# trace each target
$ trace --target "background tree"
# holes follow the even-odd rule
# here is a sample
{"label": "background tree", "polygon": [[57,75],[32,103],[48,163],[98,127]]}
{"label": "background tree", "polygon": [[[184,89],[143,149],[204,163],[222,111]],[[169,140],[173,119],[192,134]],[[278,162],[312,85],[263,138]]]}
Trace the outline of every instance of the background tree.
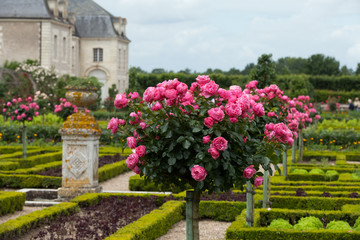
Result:
{"label": "background tree", "polygon": [[276,63],[276,73],[279,74],[301,74],[306,72],[306,67],[307,59],[301,58],[289,57],[285,57],[283,58],[279,58]]}
{"label": "background tree", "polygon": [[224,73],[227,75],[240,75],[241,73],[241,71],[240,70],[233,67],[234,68],[229,69],[229,71]]}
{"label": "background tree", "polygon": [[360,75],[360,63],[358,63],[357,66],[357,68],[355,73],[356,75]]}
{"label": "background tree", "polygon": [[162,68],[157,68],[153,69],[151,73],[155,74],[159,74],[166,73],[166,71]]}
{"label": "background tree", "polygon": [[250,79],[253,80],[258,80],[259,82],[257,86],[259,88],[265,88],[263,87],[268,86],[271,84],[275,83],[276,79],[276,71],[275,73],[276,66],[275,62],[271,59],[272,55],[273,54],[263,54],[258,58],[258,62],[256,66],[251,70],[250,75]]}
{"label": "background tree", "polygon": [[340,71],[339,69],[340,63],[335,58],[327,56],[326,57],[322,54],[315,54],[308,58],[308,60],[306,66],[307,72],[305,73],[312,75],[339,75]]}
{"label": "background tree", "polygon": [[243,70],[242,69],[241,74],[246,75],[250,74],[251,69],[253,69],[256,65],[254,63],[250,63],[248,64],[247,64]]}

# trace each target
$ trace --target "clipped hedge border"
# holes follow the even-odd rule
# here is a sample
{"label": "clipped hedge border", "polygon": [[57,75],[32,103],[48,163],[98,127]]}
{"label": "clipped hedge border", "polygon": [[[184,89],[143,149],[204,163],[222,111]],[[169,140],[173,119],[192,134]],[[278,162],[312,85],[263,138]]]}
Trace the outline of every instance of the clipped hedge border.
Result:
{"label": "clipped hedge border", "polygon": [[326,217],[327,222],[334,220],[348,220],[353,224],[360,214],[355,214],[351,212],[331,211],[310,211],[298,210],[294,211],[286,209],[272,209],[269,211],[265,209],[255,209],[254,218],[254,227],[246,227],[246,211],[243,211],[229,227],[226,232],[226,239],[229,240],[248,239],[287,240],[304,240],[315,239],[319,240],[340,239],[355,240],[360,238],[360,232],[355,231],[349,232],[346,230],[329,230],[327,229],[302,231],[293,229],[272,229],[261,226],[266,226],[273,220],[278,218],[289,219],[292,223],[295,220],[305,216],[313,216],[321,218]]}
{"label": "clipped hedge border", "polygon": [[[0,161],[6,160],[9,159],[21,159],[23,155],[22,150],[21,152],[17,151],[12,153],[6,154],[4,154],[0,155]],[[27,156],[29,157],[40,154],[49,152],[53,152],[55,150],[50,148],[49,149],[45,149],[41,148],[42,149],[38,149],[28,150],[27,152]]]}
{"label": "clipped hedge border", "polygon": [[13,171],[0,171],[0,173],[7,174],[34,174],[51,169],[56,169],[62,166],[62,161],[56,161],[47,163],[43,164],[40,164],[30,168],[25,168],[17,169]]}
{"label": "clipped hedge border", "polygon": [[271,190],[272,192],[283,191],[296,191],[296,189],[300,188],[306,191],[314,191],[333,192],[338,192],[345,191],[352,192],[356,192],[360,191],[360,187],[357,183],[357,185],[351,186],[338,186],[318,185],[309,185],[305,186],[297,185],[293,186],[285,185],[271,185]]}
{"label": "clipped hedge border", "polygon": [[342,205],[351,204],[360,204],[360,198],[337,198],[315,197],[307,197],[287,196],[283,196],[273,195],[270,197],[271,207],[274,208],[282,208],[286,207],[288,209],[297,209],[320,210],[341,210]]}
{"label": "clipped hedge border", "polygon": [[171,229],[173,225],[183,219],[184,217],[185,202],[177,201],[168,201],[162,205],[159,209],[156,209],[132,223],[120,229],[116,233],[104,239],[111,240],[130,240],[155,239],[165,234],[169,230]]}
{"label": "clipped hedge border", "polygon": [[25,203],[26,198],[26,194],[25,193],[15,192],[8,192],[0,191],[0,216],[10,213],[14,213],[13,212],[22,210]]}
{"label": "clipped hedge border", "polygon": [[[16,152],[22,152],[22,146],[0,146],[0,150],[1,154],[8,154]],[[28,145],[27,150],[33,150],[38,149],[41,147],[33,146],[29,146]]]}
{"label": "clipped hedge border", "polygon": [[[286,181],[285,176],[275,176],[271,177],[271,182],[272,186],[306,186],[319,185],[319,182],[313,181]],[[353,182],[334,181],[330,182],[325,182],[321,183],[322,185],[327,186],[336,186],[340,187],[351,186],[360,186],[358,185],[360,184]]]}
{"label": "clipped hedge border", "polygon": [[[334,192],[328,191],[313,191],[309,190],[311,191],[306,191],[306,197],[322,197],[324,196],[320,196],[325,192],[330,192],[332,198],[333,197],[343,197],[348,198],[350,194],[354,192],[355,191],[338,191]],[[280,191],[272,190],[271,195],[278,196],[293,196],[296,194],[296,190],[290,191]],[[256,191],[256,193],[261,194],[262,194],[262,191],[258,190],[260,191]],[[360,186],[358,191],[359,193],[360,191]],[[301,188],[301,189],[305,190],[302,188]],[[288,190],[287,188],[286,190]],[[342,190],[341,188],[340,190]]]}
{"label": "clipped hedge border", "polygon": [[0,240],[12,239],[21,235],[32,229],[37,227],[44,223],[58,218],[58,216],[72,214],[78,211],[79,208],[77,204],[69,202],[70,203],[62,203],[40,210],[39,210],[6,222],[0,225]]}
{"label": "clipped hedge border", "polygon": [[339,174],[330,175],[322,174],[312,174],[308,173],[306,174],[288,173],[288,179],[291,181],[337,181],[339,178]]}
{"label": "clipped hedge border", "polygon": [[339,181],[342,182],[354,182],[359,183],[360,181],[360,179],[355,179],[353,178],[351,173],[343,173],[345,174],[340,174]]}
{"label": "clipped hedge border", "polygon": [[61,186],[62,177],[59,177],[44,176],[38,175],[29,175],[15,174],[17,175],[9,174],[0,174],[0,187],[17,188],[15,189],[22,188],[57,188]]}
{"label": "clipped hedge border", "polygon": [[19,168],[19,163],[15,162],[0,162],[0,170],[6,170],[4,171],[14,170],[18,168]]}
{"label": "clipped hedge border", "polygon": [[[129,179],[129,187],[130,191],[155,191],[160,192],[164,191],[163,187],[162,184],[157,185],[152,181],[147,181],[143,178],[145,177],[140,177],[140,175],[134,175],[136,176],[131,176]],[[171,185],[170,188],[166,189],[165,191],[168,191],[174,193],[179,193],[185,190],[175,185]],[[189,185],[184,188],[189,189],[193,188]]]}
{"label": "clipped hedge border", "polygon": [[313,169],[322,169],[323,171],[334,170],[335,170],[340,173],[350,173],[354,171],[355,169],[354,165],[336,166],[324,165],[326,166],[321,165],[305,164],[292,164],[289,169],[289,173],[290,173],[295,169],[304,169],[308,171],[310,171]]}
{"label": "clipped hedge border", "polygon": [[15,162],[19,163],[19,167],[22,168],[29,168],[37,165],[51,162],[55,161],[59,161],[62,160],[62,152],[60,151],[56,152],[46,153],[40,155],[32,156],[25,159],[21,158],[7,158],[6,161],[11,162]]}

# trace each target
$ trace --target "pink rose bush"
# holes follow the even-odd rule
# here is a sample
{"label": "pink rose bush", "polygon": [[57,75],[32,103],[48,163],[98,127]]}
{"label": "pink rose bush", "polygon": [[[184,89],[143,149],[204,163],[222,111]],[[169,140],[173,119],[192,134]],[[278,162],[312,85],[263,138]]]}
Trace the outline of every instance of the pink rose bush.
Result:
{"label": "pink rose bush", "polygon": [[[60,98],[60,103],[57,105],[55,105],[54,113],[59,116],[64,120],[66,120],[68,116],[69,116],[72,114],[77,112],[78,110],[76,106],[77,105],[72,104],[69,102],[64,98]],[[86,111],[88,111],[87,108]]]}
{"label": "pink rose bush", "polygon": [[122,138],[126,140],[122,146],[132,148],[133,152],[126,161],[129,168],[147,179],[166,187],[172,184],[182,187],[189,183],[195,190],[227,191],[235,184],[241,185],[250,180],[253,184],[260,185],[262,173],[258,171],[261,165],[265,170],[270,170],[270,164],[277,164],[281,159],[281,149],[287,145],[291,145],[300,119],[287,117],[291,112],[290,100],[275,84],[263,89],[257,89],[257,81],[253,81],[246,85],[245,90],[238,86],[231,86],[228,90],[221,88],[207,76],[201,75],[189,86],[176,79],[164,81],[146,89],[142,97],[137,94],[118,94],[114,102],[115,107],[120,108],[128,107],[130,115],[122,120],[113,118],[109,121],[108,128],[114,133],[119,132]]}
{"label": "pink rose bush", "polygon": [[24,124],[33,120],[33,118],[39,115],[39,107],[37,103],[33,101],[34,100],[30,97],[24,99],[20,98],[13,98],[12,101],[7,101],[2,110],[3,115],[14,121],[22,122]]}

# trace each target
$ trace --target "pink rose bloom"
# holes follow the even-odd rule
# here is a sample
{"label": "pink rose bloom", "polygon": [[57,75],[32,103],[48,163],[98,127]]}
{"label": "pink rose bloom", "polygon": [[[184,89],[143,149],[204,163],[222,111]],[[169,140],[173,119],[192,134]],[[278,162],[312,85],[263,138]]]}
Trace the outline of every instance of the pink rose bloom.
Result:
{"label": "pink rose bloom", "polygon": [[144,122],[142,122],[139,124],[143,131],[146,127],[146,123]]}
{"label": "pink rose bloom", "polygon": [[214,147],[210,147],[208,150],[208,153],[210,153],[212,157],[212,158],[216,160],[219,156],[220,155],[218,150],[215,148]]}
{"label": "pink rose bloom", "polygon": [[165,93],[165,97],[170,100],[175,100],[177,96],[177,91],[174,89],[168,89],[170,90],[166,90]]}
{"label": "pink rose bloom", "polygon": [[267,115],[268,117],[272,117],[276,115],[275,114],[274,112],[268,112]]}
{"label": "pink rose bloom", "polygon": [[252,165],[248,166],[248,167],[244,169],[243,176],[244,178],[248,178],[249,179],[253,177],[253,176],[256,172],[255,168],[254,170],[254,165]]}
{"label": "pink rose bloom", "polygon": [[126,107],[129,100],[127,99],[125,94],[117,94],[114,102],[114,106],[119,109]]}
{"label": "pink rose bloom", "polygon": [[111,131],[114,135],[118,130],[119,122],[118,118],[114,118],[114,116],[109,122],[107,128],[107,129],[111,129]]}
{"label": "pink rose bloom", "polygon": [[230,93],[226,90],[222,88],[219,88],[218,91],[219,96],[224,99],[228,99],[228,98],[230,95]]}
{"label": "pink rose bloom", "polygon": [[257,87],[258,81],[256,80],[252,80],[254,81],[250,81],[245,87],[248,89],[256,89]]}
{"label": "pink rose bloom", "polygon": [[209,81],[211,82],[207,83],[201,88],[204,96],[206,97],[204,98],[210,98],[208,97],[213,96],[217,94],[217,91],[219,87],[219,85],[218,85],[213,81]]}
{"label": "pink rose bloom", "polygon": [[242,109],[240,104],[233,103],[229,103],[225,105],[225,111],[227,115],[231,118],[237,117],[241,115],[242,113]]}
{"label": "pink rose bloom", "polygon": [[207,175],[207,174],[206,170],[202,167],[198,165],[194,165],[191,169],[191,174],[193,179],[197,181],[201,181],[205,180],[205,179]]}
{"label": "pink rose bloom", "polygon": [[16,119],[20,121],[22,118],[20,115],[17,115]]}
{"label": "pink rose bloom", "polygon": [[130,154],[126,160],[127,167],[130,169],[134,169],[139,160],[139,158],[138,154],[134,153]]}
{"label": "pink rose bloom", "polygon": [[134,173],[139,174],[140,174],[141,171],[140,170],[138,166],[135,166],[132,170]]}
{"label": "pink rose bloom", "polygon": [[204,119],[204,125],[208,127],[209,128],[211,128],[213,126],[214,122],[213,118],[209,117],[208,117]]}
{"label": "pink rose bloom", "polygon": [[29,111],[29,107],[27,106],[25,106],[24,110],[27,111]]}
{"label": "pink rose bloom", "polygon": [[11,116],[10,120],[11,119],[13,121],[15,119],[14,116]]}
{"label": "pink rose bloom", "polygon": [[142,145],[138,146],[135,150],[135,153],[138,154],[139,157],[144,157],[146,153],[146,146]]}
{"label": "pink rose bloom", "polygon": [[196,82],[201,86],[202,86],[209,82],[210,80],[209,76],[205,75],[200,75],[196,78]]}
{"label": "pink rose bloom", "polygon": [[22,118],[25,118],[26,116],[25,112],[24,114],[23,112],[21,115]]}
{"label": "pink rose bloom", "polygon": [[129,95],[131,98],[132,99],[137,99],[139,97],[139,93],[137,92],[132,92],[134,93],[129,93]]}
{"label": "pink rose bloom", "polygon": [[3,108],[3,112],[6,112],[6,108]]}
{"label": "pink rose bloom", "polygon": [[35,112],[34,115],[37,116],[39,115],[39,112]]}
{"label": "pink rose bloom", "polygon": [[180,82],[177,86],[176,89],[179,95],[180,94],[185,94],[188,90],[188,86],[184,83]]}
{"label": "pink rose bloom", "polygon": [[126,123],[126,121],[122,119],[119,119],[118,121],[119,125],[124,126]]}
{"label": "pink rose bloom", "polygon": [[227,149],[227,145],[228,141],[224,138],[222,137],[218,137],[214,139],[211,144],[213,146],[219,151],[223,151]]}
{"label": "pink rose bloom", "polygon": [[143,95],[143,98],[145,102],[150,103],[152,102],[154,97],[155,89],[154,87],[148,87],[145,91]]}
{"label": "pink rose bloom", "polygon": [[15,110],[14,113],[17,114],[18,114],[18,110]]}
{"label": "pink rose bloom", "polygon": [[315,119],[320,120],[321,116],[320,115],[316,115],[315,118]]}
{"label": "pink rose bloom", "polygon": [[260,187],[258,186],[262,185],[263,181],[263,177],[260,176],[256,178],[254,182],[254,186],[256,187]]}
{"label": "pink rose bloom", "polygon": [[66,102],[64,105],[64,107],[71,107],[73,105],[69,102]]}
{"label": "pink rose bloom", "polygon": [[194,82],[191,84],[190,91],[195,92],[197,89],[198,88],[201,86],[196,82]]}
{"label": "pink rose bloom", "polygon": [[259,117],[262,116],[266,115],[265,114],[265,111],[263,105],[260,103],[255,103],[255,105],[253,107],[254,114]]}
{"label": "pink rose bloom", "polygon": [[203,136],[203,140],[202,138],[204,144],[208,143],[210,140],[210,136],[208,135],[204,137]]}
{"label": "pink rose bloom", "polygon": [[20,102],[22,101],[22,98],[18,98],[17,101]]}
{"label": "pink rose bloom", "polygon": [[134,121],[130,120],[129,119],[129,123],[133,125],[139,122],[139,118],[138,114],[134,113],[136,112],[131,112],[129,116],[134,118]]}
{"label": "pink rose bloom", "polygon": [[136,143],[137,145],[135,137],[127,137],[127,146],[128,144],[129,148],[134,149],[136,148]]}
{"label": "pink rose bloom", "polygon": [[233,123],[237,123],[238,122],[238,118],[234,117],[235,118],[229,118],[230,122]]}
{"label": "pink rose bloom", "polygon": [[162,110],[162,104],[159,102],[155,102],[153,106],[152,105],[151,110],[156,111],[160,110],[161,108]]}
{"label": "pink rose bloom", "polygon": [[37,104],[34,109],[37,110],[39,110],[39,106]]}
{"label": "pink rose bloom", "polygon": [[223,119],[225,115],[225,113],[219,108],[213,108],[209,110],[208,111],[209,116],[215,120],[217,122],[221,122]]}
{"label": "pink rose bloom", "polygon": [[13,103],[17,103],[17,99],[14,98],[12,101]]}
{"label": "pink rose bloom", "polygon": [[7,104],[7,108],[8,107],[12,106],[11,102],[7,102],[6,106]]}
{"label": "pink rose bloom", "polygon": [[136,130],[136,128],[133,132],[133,136],[136,138],[140,137],[139,136],[139,135]]}

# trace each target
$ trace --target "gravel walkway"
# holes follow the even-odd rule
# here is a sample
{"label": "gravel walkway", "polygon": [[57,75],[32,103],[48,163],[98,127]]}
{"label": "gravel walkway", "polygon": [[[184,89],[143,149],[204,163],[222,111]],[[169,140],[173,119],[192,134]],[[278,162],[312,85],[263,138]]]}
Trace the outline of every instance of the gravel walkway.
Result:
{"label": "gravel walkway", "polygon": [[116,177],[101,183],[99,184],[101,185],[103,189],[101,190],[106,191],[129,191],[129,178],[132,176],[136,175],[133,171],[129,171],[129,172],[122,174]]}

